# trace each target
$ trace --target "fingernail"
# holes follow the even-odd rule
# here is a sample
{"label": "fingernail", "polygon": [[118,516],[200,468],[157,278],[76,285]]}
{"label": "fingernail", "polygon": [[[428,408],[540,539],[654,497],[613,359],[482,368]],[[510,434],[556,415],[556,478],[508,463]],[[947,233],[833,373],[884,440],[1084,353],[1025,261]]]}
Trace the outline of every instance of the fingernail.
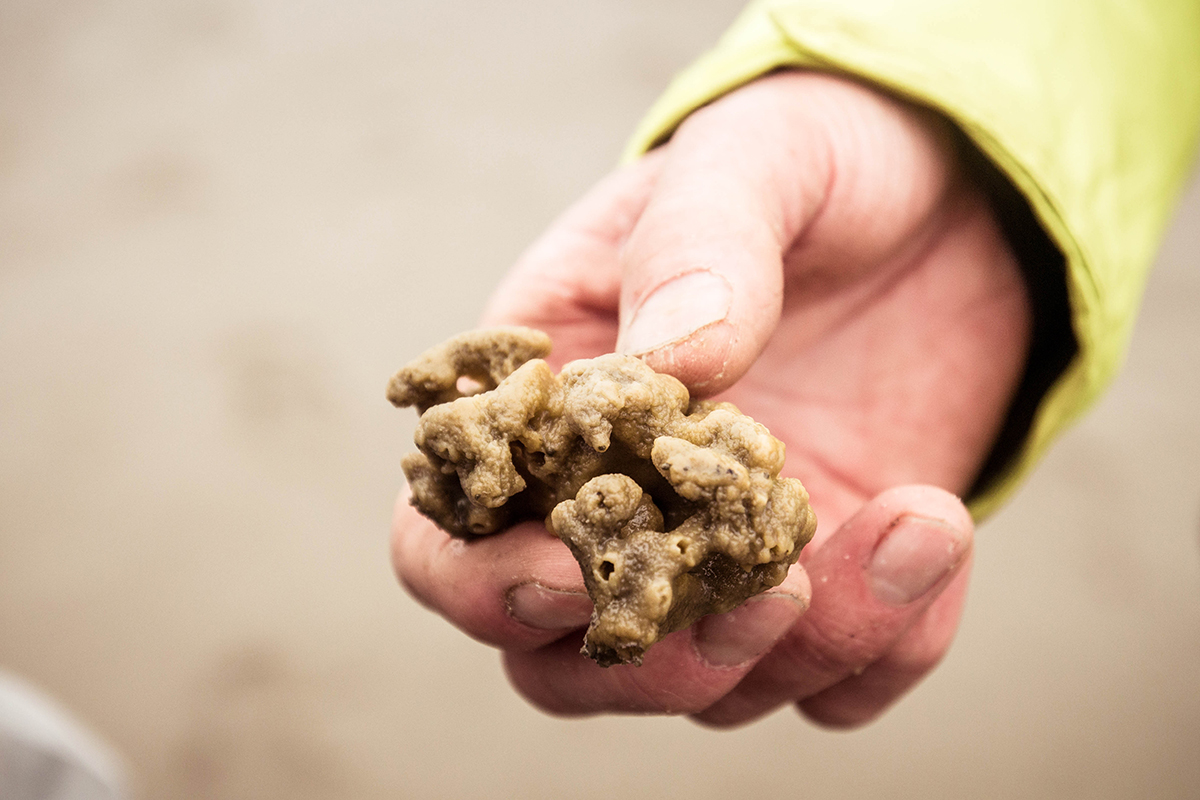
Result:
{"label": "fingernail", "polygon": [[805,604],[792,595],[773,593],[756,597],[730,612],[704,617],[695,626],[693,636],[694,647],[701,660],[710,667],[732,667],[744,664],[765,653],[786,633],[806,609]]}
{"label": "fingernail", "polygon": [[507,609],[510,616],[529,627],[547,630],[572,629],[587,625],[591,618],[593,606],[589,597],[584,593],[547,588],[537,583],[527,583],[516,586],[507,594]]}
{"label": "fingernail", "polygon": [[733,293],[731,285],[724,277],[706,270],[698,270],[675,277],[657,288],[644,299],[619,337],[617,351],[636,355],[651,352],[667,345],[684,339],[702,328],[725,319],[730,310]]}
{"label": "fingernail", "polygon": [[915,516],[903,516],[898,519],[876,547],[867,567],[868,581],[874,595],[883,602],[895,606],[908,604],[923,596],[960,563],[967,549],[968,535],[942,520]]}

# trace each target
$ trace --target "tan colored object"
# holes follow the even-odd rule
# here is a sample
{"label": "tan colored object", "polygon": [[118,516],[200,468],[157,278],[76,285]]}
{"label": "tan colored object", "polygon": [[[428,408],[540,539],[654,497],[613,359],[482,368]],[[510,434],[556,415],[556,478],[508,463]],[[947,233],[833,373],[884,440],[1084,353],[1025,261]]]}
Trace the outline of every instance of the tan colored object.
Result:
{"label": "tan colored object", "polygon": [[[668,633],[681,629],[707,614],[725,612],[783,580],[817,525],[800,481],[780,477],[785,445],[731,404],[690,400],[687,389],[675,378],[657,373],[635,357],[614,355],[570,362],[556,377],[541,357],[550,351],[547,335],[522,327],[467,332],[422,355],[392,378],[387,397],[398,406],[416,405],[422,414],[414,436],[419,451],[402,461],[416,508],[454,536],[488,535],[524,519],[541,519],[567,544],[577,561],[595,608],[583,651],[603,666],[640,662],[646,649]],[[478,384],[478,393],[468,394],[458,387],[463,376]]]}

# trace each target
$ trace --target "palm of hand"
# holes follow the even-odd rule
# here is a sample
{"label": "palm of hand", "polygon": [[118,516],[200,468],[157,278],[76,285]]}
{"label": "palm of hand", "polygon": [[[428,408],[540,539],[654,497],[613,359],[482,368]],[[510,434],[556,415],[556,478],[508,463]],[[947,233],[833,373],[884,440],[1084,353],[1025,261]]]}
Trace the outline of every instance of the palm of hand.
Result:
{"label": "palm of hand", "polygon": [[[872,496],[891,486],[922,481],[963,493],[969,486],[1001,424],[1022,368],[1028,343],[1029,313],[1020,272],[980,193],[951,172],[948,157],[938,151],[939,161],[913,164],[938,171],[911,180],[934,187],[923,192],[901,189],[897,199],[895,186],[855,187],[858,193],[876,191],[878,206],[830,212],[828,207],[773,256],[783,284],[779,299],[768,295],[752,298],[763,318],[778,312],[778,324],[742,376],[720,375],[716,398],[732,402],[787,444],[788,473],[803,480],[811,492],[826,536]],[[614,350],[627,263],[656,191],[663,192],[664,153],[657,153],[610,179],[566,214],[525,256],[496,294],[484,317],[485,324],[522,324],[547,330],[555,342],[554,365]],[[687,250],[703,251],[707,243],[701,231],[653,232],[654,239],[691,238],[690,246],[676,254],[684,266],[664,268],[685,273]],[[646,358],[656,369],[688,374],[687,354],[655,352]],[[887,203],[908,201],[912,194],[923,195],[897,214]],[[716,196],[700,200],[720,212],[727,201]],[[944,145],[930,135],[920,145]]]}

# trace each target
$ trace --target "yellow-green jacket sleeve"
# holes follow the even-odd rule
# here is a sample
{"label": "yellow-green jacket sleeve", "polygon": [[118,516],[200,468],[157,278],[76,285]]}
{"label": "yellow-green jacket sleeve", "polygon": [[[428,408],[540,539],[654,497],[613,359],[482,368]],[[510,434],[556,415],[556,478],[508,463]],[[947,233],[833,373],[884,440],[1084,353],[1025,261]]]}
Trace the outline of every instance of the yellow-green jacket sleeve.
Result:
{"label": "yellow-green jacket sleeve", "polygon": [[978,518],[994,510],[1026,474],[1054,437],[1095,398],[1117,370],[1124,355],[1147,272],[1177,197],[1189,173],[1200,127],[1200,0],[767,0],[752,3],[716,47],[679,76],[641,124],[626,154],[630,158],[665,140],[689,112],[742,84],[778,68],[799,67],[849,74],[933,108],[950,118],[1023,194],[1046,233],[1064,256],[1077,355],[1040,402],[1025,443],[1003,473],[969,504]]}

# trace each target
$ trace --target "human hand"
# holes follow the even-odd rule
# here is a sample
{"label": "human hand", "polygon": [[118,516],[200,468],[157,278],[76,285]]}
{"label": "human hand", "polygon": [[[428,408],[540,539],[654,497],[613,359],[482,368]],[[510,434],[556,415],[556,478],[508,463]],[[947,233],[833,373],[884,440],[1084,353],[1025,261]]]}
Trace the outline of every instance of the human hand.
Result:
{"label": "human hand", "polygon": [[846,80],[811,73],[784,73],[761,79],[693,114],[666,145],[604,181],[567,213],[524,255],[494,295],[483,322],[540,327],[555,340],[552,364],[620,349],[680,378],[696,394],[719,395],[764,424],[788,446],[785,473],[803,479],[821,524],[784,584],[725,615],[709,617],[653,646],[641,667],[599,668],[576,652],[591,610],[576,564],[560,541],[533,522],[469,542],[451,538],[399,502],[392,551],[398,576],[414,595],[467,632],[503,649],[511,681],[533,703],[553,713],[685,713],[714,726],[744,723],[789,702],[818,722],[848,726],[870,720],[932,668],[950,645],[965,593],[972,541],[972,521],[954,494],[968,489],[1001,425],[1027,356],[1031,312],[1020,272],[984,198],[957,166],[948,130],[938,118]]}

